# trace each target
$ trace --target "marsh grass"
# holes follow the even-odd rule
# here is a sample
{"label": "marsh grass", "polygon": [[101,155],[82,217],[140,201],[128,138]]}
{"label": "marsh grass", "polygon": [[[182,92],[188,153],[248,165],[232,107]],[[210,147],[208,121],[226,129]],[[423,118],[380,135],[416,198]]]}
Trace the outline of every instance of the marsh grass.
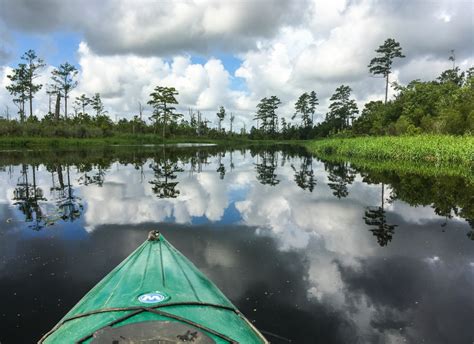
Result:
{"label": "marsh grass", "polygon": [[414,175],[437,178],[438,177],[461,177],[468,181],[474,186],[474,164],[469,165],[463,164],[423,162],[386,160],[377,160],[351,157],[349,160],[347,157],[334,155],[318,154],[318,158],[325,162],[340,163],[350,161],[350,165],[358,171],[362,173],[364,172],[372,174],[377,173],[394,173],[400,176],[407,176]]}
{"label": "marsh grass", "polygon": [[446,164],[457,164],[470,165],[474,164],[474,136],[421,135],[419,136],[399,136],[365,137],[317,140],[305,143],[305,146],[313,153],[317,155],[333,156],[362,159],[373,161],[404,161],[418,163],[420,162],[437,164],[441,163]]}

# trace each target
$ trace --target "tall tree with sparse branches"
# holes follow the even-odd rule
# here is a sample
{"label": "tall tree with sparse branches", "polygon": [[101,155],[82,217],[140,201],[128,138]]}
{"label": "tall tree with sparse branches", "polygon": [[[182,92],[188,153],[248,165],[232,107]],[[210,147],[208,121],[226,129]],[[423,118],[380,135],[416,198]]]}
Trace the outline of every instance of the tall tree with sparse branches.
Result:
{"label": "tall tree with sparse branches", "polygon": [[280,99],[276,96],[271,96],[268,101],[268,108],[271,127],[270,126],[270,130],[273,134],[277,131],[278,123],[278,117],[276,113],[276,111],[281,103]]}
{"label": "tall tree with sparse branches", "polygon": [[45,65],[42,59],[37,56],[34,50],[31,49],[24,53],[24,55],[20,58],[26,62],[26,68],[27,70],[25,83],[26,91],[29,101],[29,107],[30,117],[34,116],[33,115],[33,102],[34,94],[38,92],[42,88],[43,84],[35,84],[34,80],[39,76],[38,71],[42,69]]}
{"label": "tall tree with sparse branches", "polygon": [[91,104],[92,100],[89,98],[84,94],[80,95],[82,96],[76,97],[75,101],[76,105],[80,107],[82,110],[82,114],[85,115],[85,110],[86,106]]}
{"label": "tall tree with sparse branches", "polygon": [[69,95],[70,91],[77,86],[77,81],[73,79],[77,76],[78,71],[77,71],[76,67],[67,62],[62,64],[56,69],[52,71],[52,79],[57,86],[61,93],[64,99],[64,113],[66,119],[67,117],[67,102]]}
{"label": "tall tree with sparse branches", "polygon": [[231,135],[233,131],[233,123],[235,119],[235,115],[232,113],[231,113],[229,118],[230,122],[230,131]]}
{"label": "tall tree with sparse branches", "polygon": [[162,133],[163,141],[165,138],[165,134],[167,122],[170,120],[176,120],[183,115],[174,112],[176,108],[171,105],[175,104],[179,104],[175,96],[178,95],[178,91],[173,87],[167,87],[157,86],[150,95],[151,99],[147,103],[152,106],[154,110],[153,114],[150,118],[155,121],[155,127],[158,122],[162,121],[163,126],[162,127]]}
{"label": "tall tree with sparse branches", "polygon": [[316,109],[316,105],[319,105],[319,101],[317,97],[317,95],[315,91],[311,91],[309,95],[309,111],[311,114],[311,125],[314,125],[314,116]]}
{"label": "tall tree with sparse branches", "polygon": [[22,123],[25,119],[25,103],[28,98],[26,82],[28,78],[28,72],[26,64],[20,63],[17,68],[13,69],[13,73],[6,76],[10,80],[10,84],[6,86],[6,88],[10,94],[14,97],[13,101],[17,106],[19,110],[20,120]]}
{"label": "tall tree with sparse branches", "polygon": [[254,118],[257,122],[257,127],[262,130],[266,131],[267,130],[268,122],[268,98],[264,97],[266,98],[262,98],[257,106],[257,109],[256,114]]}
{"label": "tall tree with sparse branches", "polygon": [[95,111],[96,112],[96,116],[99,116],[105,113],[104,106],[101,99],[100,93],[95,93],[95,95],[90,99],[89,103]]}
{"label": "tall tree with sparse branches", "polygon": [[48,84],[46,89],[46,93],[48,96],[48,114],[52,114],[52,107],[53,97],[58,95],[59,91],[56,85],[54,84]]}
{"label": "tall tree with sparse branches", "polygon": [[221,131],[222,122],[224,119],[226,115],[226,112],[224,107],[222,106],[220,106],[219,110],[216,114],[216,115],[218,119],[218,130]]}
{"label": "tall tree with sparse branches", "polygon": [[389,76],[391,72],[393,60],[395,58],[402,58],[406,57],[402,53],[402,49],[399,43],[392,38],[388,38],[375,52],[379,54],[371,60],[368,66],[370,72],[375,75],[382,75],[385,79],[386,82],[385,87],[385,103],[387,103],[388,95]]}
{"label": "tall tree with sparse branches", "polygon": [[452,62],[452,68],[454,71],[455,67],[455,60],[456,62],[455,50],[453,49],[451,50],[451,54],[448,59],[448,60]]}

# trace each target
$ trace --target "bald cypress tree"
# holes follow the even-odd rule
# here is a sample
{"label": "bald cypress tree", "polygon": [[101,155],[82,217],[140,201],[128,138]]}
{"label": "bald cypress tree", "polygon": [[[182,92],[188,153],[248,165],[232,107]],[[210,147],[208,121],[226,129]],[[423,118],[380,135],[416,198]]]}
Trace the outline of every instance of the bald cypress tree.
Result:
{"label": "bald cypress tree", "polygon": [[368,66],[371,73],[375,75],[382,75],[385,79],[386,82],[385,87],[385,103],[387,103],[388,92],[389,78],[391,71],[393,60],[395,58],[402,58],[406,57],[402,53],[402,49],[399,43],[392,38],[388,38],[376,51],[378,55],[371,60]]}
{"label": "bald cypress tree", "polygon": [[157,86],[154,90],[150,95],[151,99],[147,103],[152,106],[154,110],[151,118],[155,123],[155,129],[157,123],[161,121],[163,125],[162,127],[162,131],[163,141],[165,138],[166,126],[169,120],[173,121],[177,119],[183,115],[174,112],[176,108],[172,106],[178,103],[176,96],[180,93],[173,87],[167,87]]}

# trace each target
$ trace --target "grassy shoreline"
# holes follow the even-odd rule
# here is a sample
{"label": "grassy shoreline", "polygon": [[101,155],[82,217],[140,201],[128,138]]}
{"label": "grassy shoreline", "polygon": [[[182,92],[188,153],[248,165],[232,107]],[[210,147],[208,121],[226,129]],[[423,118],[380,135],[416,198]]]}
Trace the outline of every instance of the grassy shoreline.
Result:
{"label": "grassy shoreline", "polygon": [[333,156],[345,158],[352,158],[376,161],[404,161],[429,163],[433,163],[437,164],[442,163],[470,165],[474,164],[474,136],[421,135],[419,136],[397,136],[342,138],[335,138],[320,140],[314,140],[305,143],[306,148],[313,154],[325,156]]}
{"label": "grassy shoreline", "polygon": [[474,164],[469,165],[463,164],[444,163],[422,162],[409,161],[405,160],[401,161],[389,160],[379,160],[359,158],[354,157],[350,158],[332,155],[324,155],[318,154],[318,158],[325,162],[342,163],[349,161],[351,166],[361,173],[363,171],[373,173],[394,173],[400,176],[411,175],[416,175],[435,178],[448,176],[451,177],[460,177],[470,181],[470,183],[474,183]]}
{"label": "grassy shoreline", "polygon": [[[372,162],[393,162],[402,161],[416,163],[420,162],[430,164],[451,164],[474,165],[474,136],[421,135],[419,136],[396,136],[341,138],[332,138],[319,140],[305,141],[292,140],[288,141],[276,140],[251,140],[239,137],[223,138],[196,138],[178,137],[166,139],[165,144],[188,143],[210,143],[223,145],[260,144],[296,144],[305,146],[309,152],[322,157],[331,157],[357,159]],[[143,135],[137,136],[126,135],[101,138],[90,138],[80,139],[76,138],[32,137],[0,137],[0,148],[69,148],[89,146],[128,145],[158,145],[163,144],[162,137],[154,135]]]}
{"label": "grassy shoreline", "polygon": [[95,146],[118,145],[160,145],[164,143],[169,144],[185,143],[218,144],[230,145],[235,144],[265,144],[288,143],[296,143],[292,141],[288,142],[277,140],[251,140],[239,137],[225,138],[197,138],[179,137],[169,138],[163,141],[161,137],[156,135],[143,135],[137,136],[127,135],[125,136],[115,136],[100,138],[82,138],[42,137],[0,137],[0,148],[37,148],[62,147]]}

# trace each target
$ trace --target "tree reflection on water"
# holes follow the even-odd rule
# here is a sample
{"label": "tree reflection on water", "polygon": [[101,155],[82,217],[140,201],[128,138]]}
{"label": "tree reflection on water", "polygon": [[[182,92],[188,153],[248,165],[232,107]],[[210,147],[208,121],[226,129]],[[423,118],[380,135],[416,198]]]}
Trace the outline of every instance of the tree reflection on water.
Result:
{"label": "tree reflection on water", "polygon": [[[227,177],[227,173],[252,173],[261,185],[277,188],[292,182],[300,192],[307,191],[317,197],[328,187],[335,199],[340,200],[359,196],[351,191],[358,175],[364,185],[381,185],[380,205],[368,200],[363,209],[363,221],[369,228],[380,246],[387,246],[394,237],[397,225],[390,223],[392,208],[386,206],[387,202],[403,201],[412,207],[420,206],[432,208],[434,214],[444,217],[442,230],[448,230],[450,220],[464,218],[473,228],[474,208],[474,182],[469,178],[457,175],[430,175],[361,168],[346,161],[339,162],[320,160],[308,155],[303,149],[292,147],[258,146],[243,147],[238,150],[215,146],[178,148],[171,146],[156,149],[132,148],[125,149],[115,148],[69,151],[67,155],[56,151],[34,152],[0,152],[1,162],[0,171],[16,181],[10,198],[30,228],[39,230],[60,220],[71,222],[78,220],[84,212],[83,200],[77,196],[80,188],[101,187],[105,185],[113,163],[119,168],[128,164],[133,166],[132,172],[137,174],[141,183],[149,185],[149,189],[159,200],[181,198],[182,192],[179,185],[182,179],[202,173],[205,165],[207,173],[216,173],[219,179],[226,182],[220,187],[227,187],[234,179]],[[45,181],[50,180],[50,197],[44,195]],[[474,240],[474,229],[467,233],[467,237]],[[44,165],[51,176],[44,179]],[[38,186],[38,175],[43,176],[41,186]],[[384,193],[386,189],[391,191],[387,200]],[[247,164],[253,168],[241,170]]]}
{"label": "tree reflection on water", "polygon": [[293,164],[291,164],[291,167],[295,173],[294,176],[294,181],[301,189],[306,190],[313,192],[314,189],[317,183],[314,173],[313,166],[313,158],[310,156],[303,156],[301,159],[300,168],[297,170]]}
{"label": "tree reflection on water", "polygon": [[349,162],[337,163],[325,162],[325,170],[328,171],[328,178],[330,182],[327,184],[333,191],[333,195],[340,199],[349,196],[348,185],[353,183],[355,176],[356,171],[351,168]]}
{"label": "tree reflection on water", "polygon": [[42,210],[38,202],[47,200],[44,196],[43,190],[36,185],[36,170],[37,166],[31,166],[31,178],[29,178],[29,174],[30,170],[28,165],[22,164],[20,175],[16,184],[16,186],[13,192],[13,204],[18,206],[19,210],[24,214],[25,222],[32,223],[28,226],[35,230],[40,230],[45,226],[44,215]]}
{"label": "tree reflection on water", "polygon": [[378,244],[383,247],[388,245],[388,243],[392,240],[395,228],[397,225],[387,223],[386,212],[384,208],[385,200],[384,195],[385,187],[382,182],[381,189],[381,206],[376,207],[370,206],[366,208],[365,215],[363,218],[366,224],[374,228],[369,229],[377,239]]}
{"label": "tree reflection on water", "polygon": [[256,177],[259,182],[264,185],[275,186],[281,182],[277,177],[275,172],[277,168],[278,160],[278,152],[274,151],[262,151],[257,156],[257,161],[255,164]]}
{"label": "tree reflection on water", "polygon": [[172,198],[176,198],[181,193],[177,188],[178,182],[176,181],[178,172],[182,172],[185,170],[178,166],[178,160],[176,156],[171,159],[166,157],[166,151],[164,146],[162,152],[162,157],[155,157],[154,162],[150,164],[150,168],[153,170],[155,179],[149,182],[152,186],[152,190],[156,195],[160,199]]}

